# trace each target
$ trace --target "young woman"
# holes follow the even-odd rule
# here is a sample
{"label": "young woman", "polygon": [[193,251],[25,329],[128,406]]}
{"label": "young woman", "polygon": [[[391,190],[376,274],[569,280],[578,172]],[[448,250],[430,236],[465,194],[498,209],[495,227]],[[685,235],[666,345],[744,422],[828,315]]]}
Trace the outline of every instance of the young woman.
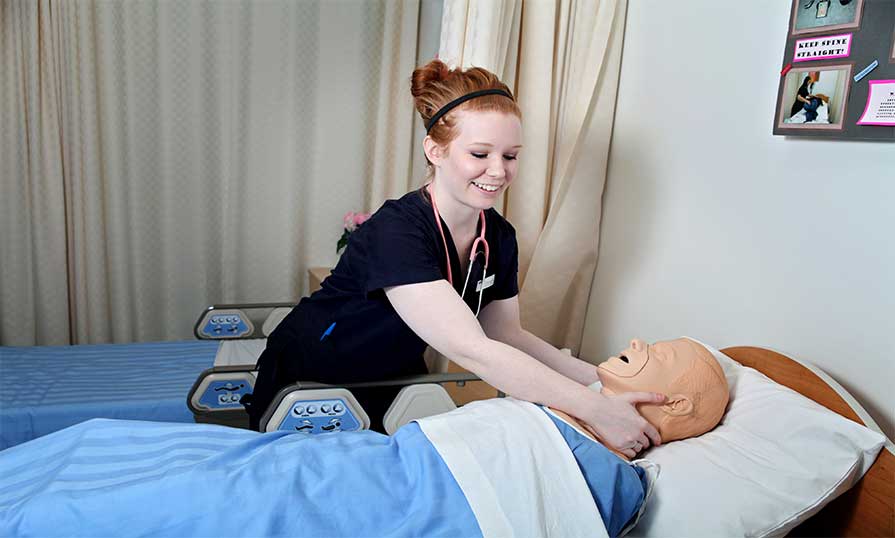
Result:
{"label": "young woman", "polygon": [[[277,390],[298,380],[342,384],[426,373],[423,355],[427,344],[498,389],[514,397],[554,407],[582,420],[609,446],[633,458],[634,449],[660,443],[659,432],[636,412],[635,404],[659,404],[664,395],[639,392],[606,397],[586,387],[598,379],[595,366],[565,354],[521,327],[517,295],[518,251],[513,227],[493,209],[494,202],[516,177],[522,138],[521,113],[509,89],[493,74],[481,68],[451,69],[437,59],[414,71],[410,89],[428,133],[423,143],[429,167],[426,185],[396,200],[389,200],[353,234],[338,264],[316,293],[300,302],[268,339],[267,348],[258,361],[259,374],[254,393],[245,403],[255,429]],[[353,390],[370,416],[375,430],[381,428],[381,420],[396,390]]]}

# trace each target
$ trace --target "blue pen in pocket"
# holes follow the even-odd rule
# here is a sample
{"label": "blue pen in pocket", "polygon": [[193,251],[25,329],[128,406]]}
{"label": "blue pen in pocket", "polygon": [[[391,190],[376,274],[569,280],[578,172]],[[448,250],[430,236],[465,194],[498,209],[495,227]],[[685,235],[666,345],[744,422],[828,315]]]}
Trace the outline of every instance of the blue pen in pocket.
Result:
{"label": "blue pen in pocket", "polygon": [[323,341],[326,337],[330,335],[336,325],[336,322],[333,322],[323,333],[320,338],[320,341]]}

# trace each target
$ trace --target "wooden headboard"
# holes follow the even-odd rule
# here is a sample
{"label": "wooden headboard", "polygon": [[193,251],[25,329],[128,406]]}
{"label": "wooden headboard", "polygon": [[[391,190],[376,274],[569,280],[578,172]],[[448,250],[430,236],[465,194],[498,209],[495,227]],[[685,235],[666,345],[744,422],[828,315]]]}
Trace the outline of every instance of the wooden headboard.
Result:
{"label": "wooden headboard", "polygon": [[[895,457],[890,448],[884,447],[874,464],[859,483],[791,532],[788,536],[895,537]],[[756,369],[775,381],[792,389],[851,420],[866,425],[857,412],[837,390],[844,392],[841,387],[834,387],[809,367],[779,353],[758,347],[730,347],[721,351],[741,364]]]}

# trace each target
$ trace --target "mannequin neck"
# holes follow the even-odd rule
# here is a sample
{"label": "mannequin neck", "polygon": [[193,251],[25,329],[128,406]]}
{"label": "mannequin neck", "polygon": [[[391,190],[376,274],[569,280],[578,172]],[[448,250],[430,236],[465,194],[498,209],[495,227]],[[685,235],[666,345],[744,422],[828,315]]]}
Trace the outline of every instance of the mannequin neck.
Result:
{"label": "mannequin neck", "polygon": [[552,412],[570,424],[576,426],[578,430],[591,439],[601,444],[602,445],[615,455],[627,462],[630,461],[626,456],[619,452],[618,452],[602,443],[598,440],[590,428],[586,426],[583,422],[571,416],[564,412],[554,408],[549,408],[551,412]]}

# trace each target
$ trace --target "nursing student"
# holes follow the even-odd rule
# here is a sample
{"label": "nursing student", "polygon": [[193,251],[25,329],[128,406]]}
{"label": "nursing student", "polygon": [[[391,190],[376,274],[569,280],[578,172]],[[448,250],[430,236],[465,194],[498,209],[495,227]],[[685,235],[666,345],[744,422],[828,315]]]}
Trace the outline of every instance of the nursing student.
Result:
{"label": "nursing student", "polygon": [[[481,68],[451,69],[437,59],[412,72],[411,93],[427,131],[423,144],[429,167],[425,186],[386,203],[351,235],[345,251],[320,290],[300,302],[268,338],[267,347],[257,362],[258,375],[254,393],[244,399],[254,430],[279,389],[300,380],[336,384],[378,380],[428,373],[423,356],[427,344],[507,395],[561,410],[589,425],[605,444],[632,458],[639,449],[661,442],[658,431],[639,414],[634,404],[662,404],[664,395],[637,391],[607,397],[586,387],[598,380],[595,366],[570,356],[525,330],[520,323],[517,276],[518,250],[513,227],[492,206],[517,176],[522,145],[521,113],[509,89],[492,73]],[[381,431],[382,417],[398,389],[391,388],[352,390],[371,418],[372,428]]]}

